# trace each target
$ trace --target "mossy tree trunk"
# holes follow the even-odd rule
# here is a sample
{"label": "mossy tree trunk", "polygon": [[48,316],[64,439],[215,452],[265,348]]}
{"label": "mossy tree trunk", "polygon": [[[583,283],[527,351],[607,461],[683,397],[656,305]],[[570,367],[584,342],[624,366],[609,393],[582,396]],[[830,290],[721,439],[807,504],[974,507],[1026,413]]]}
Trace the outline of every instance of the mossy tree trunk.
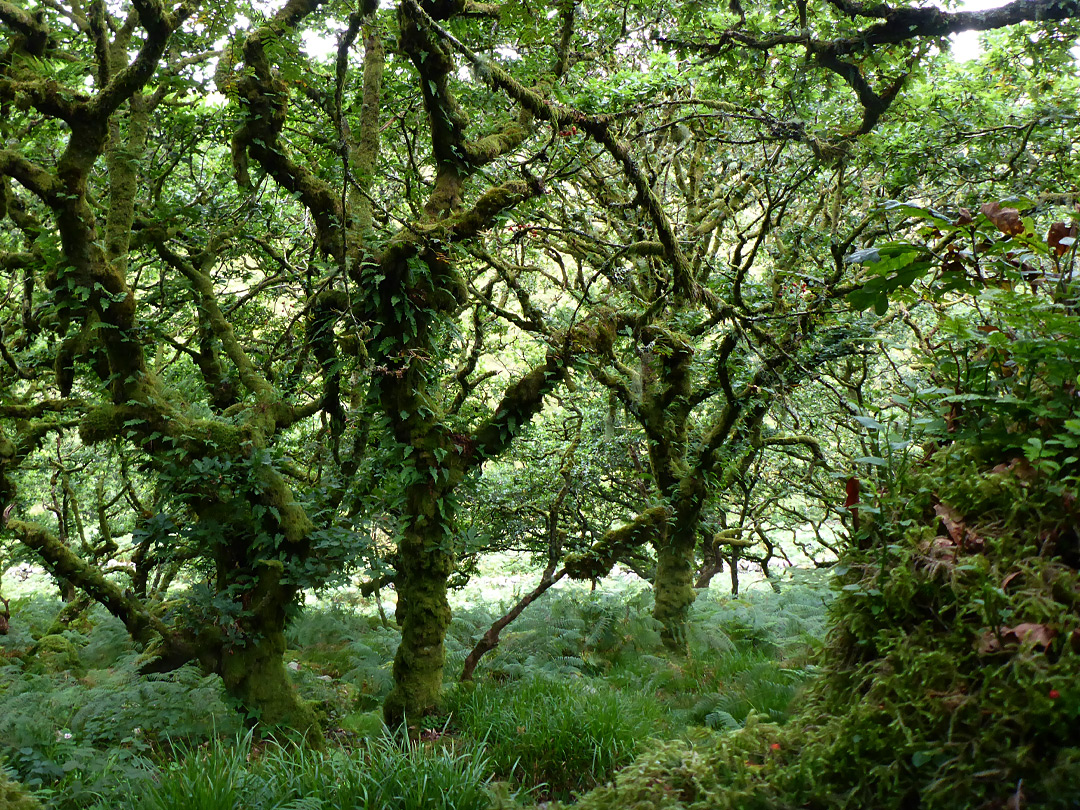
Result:
{"label": "mossy tree trunk", "polygon": [[654,327],[643,331],[642,338],[652,348],[643,353],[640,370],[641,381],[640,412],[648,441],[650,464],[657,489],[669,509],[670,519],[653,541],[657,562],[653,583],[654,601],[654,616],[662,625],[661,636],[666,646],[673,650],[685,649],[687,615],[696,595],[693,585],[694,557],[698,519],[705,498],[701,486],[688,468],[688,415],[692,406],[690,370],[694,352],[686,336]]}
{"label": "mossy tree trunk", "polygon": [[424,223],[401,234],[373,264],[357,275],[358,286],[370,292],[366,305],[380,327],[371,361],[378,370],[374,388],[397,441],[406,449],[407,492],[397,558],[397,618],[403,635],[394,662],[394,686],[384,705],[385,720],[393,727],[410,724],[410,732],[439,701],[445,657],[444,638],[451,619],[446,582],[453,571],[457,536],[453,494],[466,475],[487,459],[504,451],[514,436],[540,408],[544,397],[563,377],[563,359],[553,355],[508,388],[493,416],[471,432],[460,432],[449,425],[440,376],[443,349],[436,334],[441,323],[465,306],[466,288],[453,259],[456,244],[475,237],[504,212],[540,190],[517,180],[487,190],[469,210],[461,210],[465,186],[476,170],[518,146],[528,134],[527,121],[517,122],[476,142],[464,138],[464,116],[449,89],[449,78],[456,67],[449,51],[431,27],[432,19],[417,7],[405,3],[399,8],[400,46],[416,70],[429,120],[432,150],[436,163],[435,181],[424,209]]}
{"label": "mossy tree trunk", "polygon": [[441,689],[445,656],[444,638],[451,620],[451,612],[447,597],[447,581],[454,568],[454,525],[446,494],[424,484],[410,486],[407,525],[398,543],[399,562],[396,581],[398,603],[395,616],[403,634],[393,664],[394,686],[384,705],[384,718],[392,729],[411,724],[413,730],[423,717],[437,706]]}
{"label": "mossy tree trunk", "polygon": [[296,588],[282,582],[284,566],[277,562],[265,561],[261,564],[249,564],[245,570],[257,572],[254,583],[242,592],[239,603],[241,609],[234,622],[225,625],[212,623],[196,629],[190,641],[192,652],[204,670],[220,675],[226,692],[244,706],[252,718],[270,727],[284,727],[301,732],[312,747],[321,747],[323,743],[320,724],[310,704],[300,698],[288,678],[283,656],[286,648],[285,633],[289,609],[296,596]]}
{"label": "mossy tree trunk", "polygon": [[[398,540],[396,588],[402,639],[394,664],[395,685],[384,710],[389,723],[416,722],[435,704],[441,684],[445,633],[450,618],[445,585],[453,569],[456,534],[452,494],[469,470],[506,448],[513,436],[540,407],[545,393],[562,379],[562,360],[553,356],[509,387],[495,415],[471,431],[449,423],[442,398],[444,349],[440,342],[441,326],[465,306],[467,290],[455,264],[457,244],[477,237],[511,207],[541,192],[538,184],[512,180],[482,193],[469,210],[462,207],[466,185],[478,169],[518,147],[531,131],[527,115],[473,142],[464,138],[465,118],[449,87],[456,66],[450,52],[435,34],[432,18],[416,4],[404,3],[398,9],[399,49],[412,64],[428,116],[431,152],[435,165],[434,182],[419,222],[410,222],[377,251],[370,242],[371,211],[366,189],[371,185],[378,145],[382,54],[375,20],[366,40],[360,135],[355,140],[345,128],[342,103],[343,79],[350,44],[361,32],[360,18],[354,15],[339,47],[335,121],[340,139],[349,146],[346,170],[356,181],[344,195],[293,158],[281,135],[289,109],[288,89],[275,74],[264,45],[318,7],[318,0],[292,0],[268,23],[247,36],[243,44],[244,72],[219,71],[219,89],[239,96],[245,114],[233,140],[234,167],[241,186],[249,184],[248,163],[252,158],[280,186],[297,195],[313,217],[320,249],[350,281],[348,296],[323,296],[312,320],[315,353],[324,372],[324,410],[330,413],[336,441],[342,411],[333,328],[337,315],[349,323],[370,325],[370,333],[356,335],[356,359],[372,369],[367,400],[382,410],[405,457],[406,495]],[[341,470],[356,470],[361,443],[340,456]],[[441,19],[464,10],[458,3],[430,7]]]}
{"label": "mossy tree trunk", "polygon": [[[197,465],[207,461],[241,468],[266,449],[272,436],[317,409],[286,404],[245,355],[216,302],[211,282],[198,260],[164,249],[164,234],[147,228],[163,257],[191,280],[205,328],[214,334],[255,404],[227,422],[192,416],[153,371],[145,356],[135,297],[126,278],[141,163],[145,157],[149,116],[166,94],[142,95],[143,85],[151,79],[173,31],[184,22],[184,15],[168,15],[158,3],[147,3],[137,17],[147,30],[137,59],[127,64],[134,27],[119,25],[113,42],[105,43],[106,30],[100,29],[99,73],[107,87],[97,96],[71,104],[56,87],[39,102],[46,116],[61,110],[72,132],[54,170],[25,161],[16,176],[54,215],[67,268],[44,279],[60,303],[65,337],[57,355],[54,373],[61,400],[41,402],[32,422],[20,424],[17,438],[0,449],[5,507],[16,494],[7,475],[52,432],[77,425],[84,445],[125,439],[141,454],[148,469],[169,471],[177,498],[199,504],[196,513],[221,509],[226,503],[211,491]],[[282,585],[281,562],[263,560],[276,554],[291,563],[305,560],[311,526],[280,475],[266,465],[256,465],[251,504],[266,512],[257,531],[246,527],[229,538],[234,545],[258,533],[283,539],[281,550],[233,547],[218,577],[239,600],[247,593],[260,595],[243,609],[229,638],[203,626],[199,631],[164,624],[149,602],[119,589],[47,528],[28,521],[12,521],[9,526],[23,543],[39,554],[48,569],[106,607],[124,623],[134,639],[157,655],[148,668],[169,669],[195,660],[208,672],[221,674],[230,693],[260,715],[317,729],[310,711],[299,702],[286,681],[282,660],[285,611],[296,590]],[[82,361],[94,372],[84,387],[102,389],[111,402],[92,407],[75,400],[69,407],[78,419],[40,420],[51,412],[63,413]],[[108,195],[103,227],[92,203],[87,180],[101,156],[106,160]],[[216,356],[200,366],[222,367]],[[107,82],[115,74],[124,81]],[[205,253],[215,259],[211,244]]]}

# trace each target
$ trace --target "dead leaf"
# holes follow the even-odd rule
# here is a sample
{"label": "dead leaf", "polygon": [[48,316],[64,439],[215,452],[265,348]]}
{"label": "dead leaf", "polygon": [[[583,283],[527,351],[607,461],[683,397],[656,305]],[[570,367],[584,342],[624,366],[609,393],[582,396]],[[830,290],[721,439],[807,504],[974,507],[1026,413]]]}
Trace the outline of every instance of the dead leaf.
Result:
{"label": "dead leaf", "polygon": [[992,468],[991,472],[997,474],[1012,473],[1017,478],[1024,482],[1035,478],[1037,474],[1034,468],[1026,458],[1016,457],[1005,463],[1001,463]]}
{"label": "dead leaf", "polygon": [[957,226],[963,226],[970,225],[973,221],[974,217],[970,209],[966,208],[961,208],[959,211],[959,216],[956,223]]}
{"label": "dead leaf", "polygon": [[846,498],[844,504],[844,508],[849,508],[858,503],[860,494],[860,480],[853,476],[848,479],[846,483]]}
{"label": "dead leaf", "polygon": [[1024,233],[1024,227],[1018,210],[1013,208],[1002,208],[999,203],[984,203],[979,210],[1003,233],[1007,235],[1018,235]]}
{"label": "dead leaf", "polygon": [[1014,571],[1006,576],[1002,582],[1001,587],[1003,591],[1007,589],[1010,584],[1016,579],[1022,575],[1022,571]]}
{"label": "dead leaf", "polygon": [[985,630],[980,636],[977,646],[977,652],[981,655],[993,654],[1001,651],[1002,647],[1001,642],[995,633],[989,630]]}
{"label": "dead leaf", "polygon": [[987,630],[982,633],[977,644],[977,651],[981,654],[991,654],[1001,652],[1007,647],[1011,649],[1027,644],[1033,649],[1042,650],[1047,650],[1058,632],[1044,624],[1030,623],[1022,623],[1012,627],[1001,626],[997,632]]}
{"label": "dead leaf", "polygon": [[956,253],[950,253],[944,260],[941,267],[943,276],[949,276],[962,277],[966,276],[966,268],[962,259]]}
{"label": "dead leaf", "polygon": [[1075,243],[1061,244],[1062,240],[1069,238],[1076,240],[1078,233],[1078,229],[1075,223],[1070,226],[1066,226],[1064,222],[1056,222],[1050,225],[1047,237],[1047,244],[1055,253],[1059,257],[1063,256]]}
{"label": "dead leaf", "polygon": [[955,544],[959,545],[963,543],[966,528],[962,517],[951,507],[942,503],[938,503],[934,508],[935,513],[940,517],[949,535]]}
{"label": "dead leaf", "polygon": [[1034,648],[1047,649],[1058,632],[1044,624],[1032,623],[1022,623],[1013,627],[1001,627],[1001,636],[1004,641],[1020,644],[1030,643]]}

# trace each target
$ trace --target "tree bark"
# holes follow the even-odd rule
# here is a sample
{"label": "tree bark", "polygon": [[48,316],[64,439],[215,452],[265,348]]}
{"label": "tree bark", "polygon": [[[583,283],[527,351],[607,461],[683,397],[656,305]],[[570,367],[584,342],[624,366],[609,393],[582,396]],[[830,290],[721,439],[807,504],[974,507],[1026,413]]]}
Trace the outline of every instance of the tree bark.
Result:
{"label": "tree bark", "polygon": [[447,581],[453,570],[452,523],[444,514],[449,508],[440,491],[418,482],[410,488],[408,524],[399,545],[399,559],[396,586],[398,597],[396,615],[402,634],[393,664],[394,686],[384,703],[384,719],[390,728],[413,725],[409,731],[411,737],[421,717],[436,707],[440,695],[445,657],[445,634],[451,620],[451,612],[447,598]]}

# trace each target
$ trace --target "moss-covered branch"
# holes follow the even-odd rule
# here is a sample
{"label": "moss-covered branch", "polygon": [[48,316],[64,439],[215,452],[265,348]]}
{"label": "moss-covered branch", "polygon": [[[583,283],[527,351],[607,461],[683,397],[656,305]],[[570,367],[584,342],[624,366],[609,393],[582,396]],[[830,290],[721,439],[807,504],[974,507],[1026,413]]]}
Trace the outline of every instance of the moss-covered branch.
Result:
{"label": "moss-covered branch", "polygon": [[212,279],[199,265],[208,266],[218,257],[211,251],[195,259],[185,258],[168,247],[163,241],[155,239],[154,244],[155,249],[164,262],[179,272],[187,279],[196,295],[200,312],[204,313],[214,334],[221,342],[226,354],[234,365],[244,386],[255,395],[267,399],[275,398],[273,387],[258,371],[239,343],[232,326],[220,308]]}
{"label": "moss-covered branch", "polygon": [[243,113],[243,122],[233,137],[232,152],[237,181],[244,188],[252,186],[248,172],[248,155],[252,155],[259,164],[283,189],[298,196],[311,213],[316,225],[320,250],[340,261],[344,259],[339,231],[346,223],[340,199],[331,186],[310,170],[293,159],[280,138],[288,110],[289,86],[274,75],[264,44],[279,37],[317,9],[324,0],[290,0],[269,20],[249,33],[243,43],[242,50],[247,70],[238,76],[228,71],[220,71],[216,78],[222,93],[238,95]]}
{"label": "moss-covered branch", "polygon": [[38,57],[43,56],[50,38],[48,29],[43,23],[41,14],[32,14],[23,8],[13,5],[5,0],[0,5],[0,21],[22,36],[24,50],[30,55]]}
{"label": "moss-covered branch", "polygon": [[173,33],[192,13],[193,8],[181,3],[175,12],[168,12],[159,0],[133,0],[134,7],[146,32],[146,36],[134,60],[127,66],[115,73],[110,83],[94,96],[86,106],[82,118],[102,122],[146,84],[153,75]]}
{"label": "moss-covered branch", "polygon": [[505,451],[513,439],[541,409],[544,397],[565,378],[565,359],[553,353],[549,353],[545,363],[536,367],[512,385],[507,388],[499,405],[491,418],[474,432],[471,443],[475,450],[469,462],[474,466]]}
{"label": "moss-covered branch", "polygon": [[0,152],[0,175],[10,176],[25,188],[47,204],[53,203],[62,189],[60,182],[48,171],[15,151],[3,148]]}
{"label": "moss-covered branch", "polygon": [[372,226],[373,207],[370,193],[375,177],[375,169],[379,148],[379,118],[383,77],[385,65],[385,53],[380,32],[374,26],[372,32],[364,38],[364,63],[359,132],[351,152],[350,159],[356,185],[350,192],[350,200],[360,244],[364,243]]}
{"label": "moss-covered branch", "polygon": [[760,446],[779,446],[783,447],[800,446],[805,446],[819,463],[825,463],[825,458],[819,440],[814,437],[807,435],[798,434],[796,435],[774,436],[761,439]]}
{"label": "moss-covered branch", "polygon": [[651,219],[673,270],[675,295],[695,299],[700,296],[700,291],[692,276],[692,268],[679,243],[670,220],[651,183],[634,158],[627,143],[614,135],[611,130],[612,120],[609,116],[590,115],[549,102],[538,93],[523,86],[504,69],[476,53],[428,16],[414,0],[405,0],[402,7],[413,9],[439,37],[467,57],[475,69],[491,86],[504,92],[537,119],[548,121],[555,127],[574,125],[583,130],[606,150],[617,161],[636,192],[638,201]]}
{"label": "moss-covered branch", "polygon": [[133,639],[143,644],[147,644],[159,638],[169,639],[169,631],[162,622],[151,614],[137,599],[125,595],[117,585],[107,579],[99,569],[78,557],[60,539],[38,524],[20,520],[10,520],[6,527],[23,544],[37,553],[50,573],[71,582],[101,604],[123,622]]}
{"label": "moss-covered branch", "polygon": [[660,506],[644,510],[629,523],[608,531],[585,552],[568,555],[564,565],[567,574],[573,579],[598,579],[607,575],[620,559],[631,556],[646,543],[654,542],[665,529],[671,514],[668,508]]}

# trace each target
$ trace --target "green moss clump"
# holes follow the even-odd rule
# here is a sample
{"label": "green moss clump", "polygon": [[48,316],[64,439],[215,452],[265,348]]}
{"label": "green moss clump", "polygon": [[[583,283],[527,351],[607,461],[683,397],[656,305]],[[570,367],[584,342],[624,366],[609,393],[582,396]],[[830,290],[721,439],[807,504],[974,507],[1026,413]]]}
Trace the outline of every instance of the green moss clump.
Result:
{"label": "green moss clump", "polygon": [[123,423],[122,409],[114,405],[108,404],[96,408],[85,415],[79,425],[80,440],[87,445],[92,445],[113,438],[118,435]]}
{"label": "green moss clump", "polygon": [[70,640],[61,635],[51,634],[42,637],[35,645],[32,652],[32,660],[30,671],[41,674],[68,673],[79,675],[83,673],[83,668],[80,661],[77,649]]}
{"label": "green moss clump", "polygon": [[305,739],[312,747],[321,748],[323,744],[320,724],[312,706],[300,698],[287,676],[283,656],[286,644],[283,632],[268,632],[262,639],[242,646],[238,645],[225,651],[221,661],[221,674],[227,691],[251,710],[258,713],[258,719],[268,726],[282,726],[305,733]]}
{"label": "green moss clump", "polygon": [[12,780],[0,769],[0,810],[41,810],[42,805],[18,783]]}
{"label": "green moss clump", "polygon": [[655,603],[653,615],[663,626],[662,637],[668,647],[674,649],[685,646],[685,632],[690,608],[697,596],[693,584],[694,545],[679,547],[671,544],[658,553],[656,573],[654,581],[654,593]]}

